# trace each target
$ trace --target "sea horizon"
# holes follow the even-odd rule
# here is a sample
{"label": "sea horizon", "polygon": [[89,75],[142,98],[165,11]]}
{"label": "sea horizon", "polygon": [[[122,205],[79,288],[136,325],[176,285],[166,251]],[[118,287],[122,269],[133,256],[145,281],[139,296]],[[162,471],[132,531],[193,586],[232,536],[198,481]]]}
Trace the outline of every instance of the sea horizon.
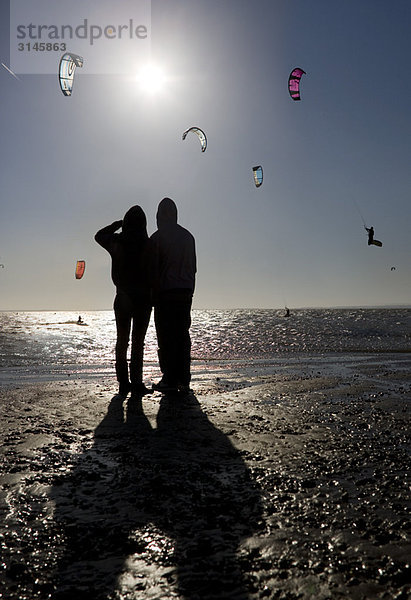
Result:
{"label": "sea horizon", "polygon": [[[411,304],[393,304],[371,305],[346,305],[324,306],[319,305],[313,306],[295,306],[290,303],[280,306],[265,307],[247,306],[208,307],[194,306],[192,310],[206,311],[209,310],[249,310],[253,311],[264,310],[269,310],[280,311],[287,307],[293,310],[352,310],[359,309],[364,310],[405,309],[411,309]],[[96,308],[79,307],[75,308],[6,308],[0,309],[0,313],[43,312],[88,312],[113,311],[113,307],[103,308]]]}

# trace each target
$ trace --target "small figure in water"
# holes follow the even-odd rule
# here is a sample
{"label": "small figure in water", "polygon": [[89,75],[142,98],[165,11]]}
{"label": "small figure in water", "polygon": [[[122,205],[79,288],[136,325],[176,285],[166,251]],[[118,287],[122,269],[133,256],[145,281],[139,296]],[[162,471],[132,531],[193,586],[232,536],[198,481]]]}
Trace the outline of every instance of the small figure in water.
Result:
{"label": "small figure in water", "polygon": [[79,315],[77,322],[78,325],[83,324],[83,321],[81,315]]}
{"label": "small figure in water", "polygon": [[290,315],[290,311],[288,307],[285,307],[285,311],[286,311],[284,315],[284,317],[289,317]]}
{"label": "small figure in water", "polygon": [[382,242],[381,242],[378,240],[374,240],[374,230],[372,226],[369,228],[368,228],[365,226],[364,226],[366,230],[368,233],[368,245],[373,245],[377,246],[382,247]]}

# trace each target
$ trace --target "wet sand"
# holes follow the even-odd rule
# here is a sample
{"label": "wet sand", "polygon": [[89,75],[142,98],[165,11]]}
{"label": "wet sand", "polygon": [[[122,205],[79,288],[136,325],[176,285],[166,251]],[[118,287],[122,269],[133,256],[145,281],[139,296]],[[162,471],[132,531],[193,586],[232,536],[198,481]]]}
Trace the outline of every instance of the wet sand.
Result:
{"label": "wet sand", "polygon": [[3,387],[1,404],[0,539],[1,544],[0,597],[11,600],[38,599],[216,599],[405,599],[411,597],[409,487],[410,354],[308,356],[303,359],[253,363],[195,363],[192,395],[184,399],[155,395],[123,401],[114,396],[116,389],[114,378],[105,374],[98,379],[66,378],[59,381],[14,384]]}

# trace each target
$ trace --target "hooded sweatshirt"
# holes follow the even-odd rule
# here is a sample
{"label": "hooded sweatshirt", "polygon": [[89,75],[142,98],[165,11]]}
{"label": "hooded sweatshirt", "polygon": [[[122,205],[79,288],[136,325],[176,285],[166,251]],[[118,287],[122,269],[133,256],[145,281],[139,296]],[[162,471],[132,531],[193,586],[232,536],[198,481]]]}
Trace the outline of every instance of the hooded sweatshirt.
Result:
{"label": "hooded sweatshirt", "polygon": [[191,233],[177,223],[177,207],[171,198],[165,198],[159,203],[157,214],[157,223],[158,229],[151,237],[153,257],[152,269],[153,273],[153,289],[158,293],[174,290],[187,290],[193,293],[195,286],[196,262],[195,240]]}
{"label": "hooded sweatshirt", "polygon": [[[148,251],[149,241],[146,228],[146,216],[140,206],[134,206],[127,211],[122,221],[116,221],[96,233],[95,240],[110,253],[112,260],[111,272],[112,280],[118,292],[122,292],[137,300],[147,300],[150,294],[148,276]],[[114,233],[122,227],[121,233]]]}

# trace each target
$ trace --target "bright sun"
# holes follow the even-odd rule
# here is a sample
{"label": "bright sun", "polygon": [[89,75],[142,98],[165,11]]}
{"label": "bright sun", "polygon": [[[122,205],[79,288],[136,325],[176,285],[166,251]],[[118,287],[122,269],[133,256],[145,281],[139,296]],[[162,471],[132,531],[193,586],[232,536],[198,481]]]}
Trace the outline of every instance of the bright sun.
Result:
{"label": "bright sun", "polygon": [[166,81],[165,76],[161,68],[152,64],[150,64],[145,66],[140,69],[136,76],[137,81],[143,90],[149,93],[156,93],[162,90]]}

